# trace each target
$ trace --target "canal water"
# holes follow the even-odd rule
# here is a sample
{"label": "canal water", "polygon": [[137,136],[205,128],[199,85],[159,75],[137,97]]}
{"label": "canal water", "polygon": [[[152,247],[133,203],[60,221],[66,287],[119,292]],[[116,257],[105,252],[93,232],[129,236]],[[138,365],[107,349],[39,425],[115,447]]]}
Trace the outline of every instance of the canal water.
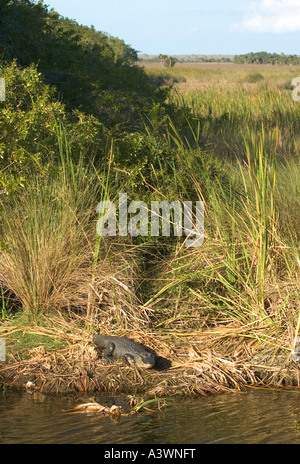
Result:
{"label": "canal water", "polygon": [[[159,412],[154,413],[143,411],[133,416],[122,417],[117,422],[108,417],[89,413],[69,414],[68,411],[88,399],[88,397],[64,396],[51,396],[39,394],[20,393],[0,386],[0,444],[149,444],[153,445],[180,444],[300,444],[300,391],[252,391],[245,393],[232,393],[188,399],[167,400],[167,405]],[[108,399],[98,397],[103,403]],[[120,401],[120,399],[112,399],[111,403]]]}

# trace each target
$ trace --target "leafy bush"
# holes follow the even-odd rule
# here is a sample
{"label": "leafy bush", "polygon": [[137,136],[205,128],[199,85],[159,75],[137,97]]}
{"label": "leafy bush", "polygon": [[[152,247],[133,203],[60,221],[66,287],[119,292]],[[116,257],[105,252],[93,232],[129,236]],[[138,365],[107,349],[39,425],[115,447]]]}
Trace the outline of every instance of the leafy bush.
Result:
{"label": "leafy bush", "polygon": [[[92,28],[78,25],[75,21],[62,17],[53,10],[49,11],[43,2],[34,3],[29,0],[0,0],[1,13],[0,20],[0,55],[4,60],[11,61],[16,58],[18,63],[23,66],[29,66],[33,63],[37,64],[38,70],[44,74],[47,83],[55,86],[69,110],[76,108],[95,116],[107,124],[124,123],[128,121],[135,126],[139,117],[140,110],[155,101],[163,101],[165,97],[164,91],[157,86],[150,85],[148,77],[142,68],[136,65],[137,55],[136,51],[122,41],[109,36]],[[112,112],[108,111],[108,102],[113,109]]]}
{"label": "leafy bush", "polygon": [[54,163],[57,151],[57,132],[56,127],[59,120],[64,122],[73,152],[74,158],[78,157],[80,153],[90,151],[95,145],[95,141],[105,134],[103,126],[92,117],[76,111],[71,114],[67,113],[63,104],[56,100],[54,90],[43,82],[43,78],[34,65],[23,69],[17,66],[15,61],[8,65],[1,65],[0,70],[0,75],[6,79],[6,101],[0,103],[0,190],[12,191],[27,183],[32,175],[37,172],[47,175],[54,169]]}

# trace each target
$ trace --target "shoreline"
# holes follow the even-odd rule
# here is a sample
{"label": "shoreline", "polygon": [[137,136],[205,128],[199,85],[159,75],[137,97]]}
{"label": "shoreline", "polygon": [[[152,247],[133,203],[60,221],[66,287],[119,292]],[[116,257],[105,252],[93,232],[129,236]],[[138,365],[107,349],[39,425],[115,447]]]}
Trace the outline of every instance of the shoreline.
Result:
{"label": "shoreline", "polygon": [[186,351],[187,355],[184,361],[180,360],[179,347],[174,346],[172,357],[160,357],[159,360],[171,360],[171,367],[161,362],[151,369],[147,370],[126,366],[120,361],[107,365],[90,341],[70,344],[67,348],[59,350],[48,350],[41,346],[28,350],[27,359],[17,359],[9,354],[7,362],[0,362],[0,384],[7,385],[22,390],[36,391],[50,394],[73,393],[89,393],[124,394],[132,395],[141,394],[147,397],[195,396],[205,396],[212,393],[217,393],[243,390],[247,388],[264,388],[268,387],[289,389],[300,387],[300,371],[297,363],[289,357],[277,357],[277,364],[270,361],[261,362],[261,358],[253,359],[235,359],[227,357],[208,349],[202,351],[195,348],[195,344],[188,342],[180,345],[180,351]]}

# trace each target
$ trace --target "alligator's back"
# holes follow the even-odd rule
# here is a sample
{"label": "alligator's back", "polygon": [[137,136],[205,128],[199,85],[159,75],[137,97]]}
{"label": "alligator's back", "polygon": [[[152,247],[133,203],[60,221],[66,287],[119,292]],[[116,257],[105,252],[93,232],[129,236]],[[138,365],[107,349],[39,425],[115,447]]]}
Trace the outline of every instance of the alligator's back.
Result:
{"label": "alligator's back", "polygon": [[146,368],[150,368],[154,366],[155,362],[155,356],[153,352],[148,348],[138,343],[133,340],[126,337],[122,337],[101,335],[93,335],[93,342],[97,345],[103,348],[106,348],[106,354],[115,358],[124,359],[129,358],[134,361],[137,366]]}
{"label": "alligator's back", "polygon": [[142,354],[147,351],[145,347],[131,339],[126,337],[109,336],[103,335],[93,335],[93,342],[97,345],[103,348],[107,348],[110,342],[115,344],[114,356],[119,357],[116,352],[120,352],[121,354],[126,351],[126,352],[134,354]]}

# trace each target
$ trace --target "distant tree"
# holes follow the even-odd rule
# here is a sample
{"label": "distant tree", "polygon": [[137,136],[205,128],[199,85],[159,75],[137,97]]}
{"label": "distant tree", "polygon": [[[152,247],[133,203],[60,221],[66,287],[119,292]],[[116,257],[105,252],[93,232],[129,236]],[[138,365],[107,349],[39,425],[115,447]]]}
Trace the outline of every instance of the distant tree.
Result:
{"label": "distant tree", "polygon": [[174,67],[176,63],[176,59],[174,57],[162,54],[161,53],[158,57],[163,67]]}

